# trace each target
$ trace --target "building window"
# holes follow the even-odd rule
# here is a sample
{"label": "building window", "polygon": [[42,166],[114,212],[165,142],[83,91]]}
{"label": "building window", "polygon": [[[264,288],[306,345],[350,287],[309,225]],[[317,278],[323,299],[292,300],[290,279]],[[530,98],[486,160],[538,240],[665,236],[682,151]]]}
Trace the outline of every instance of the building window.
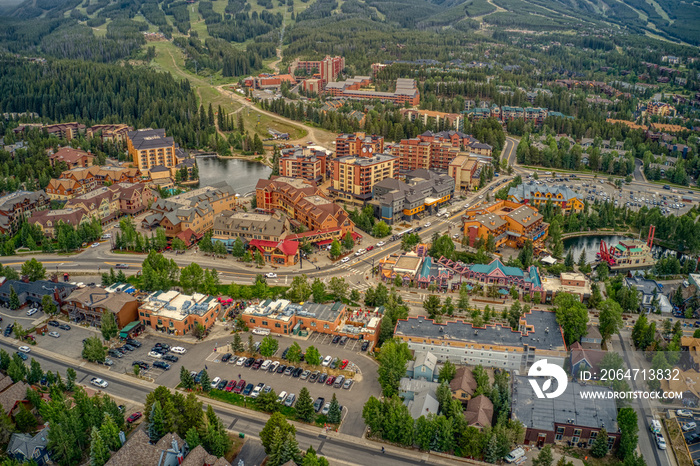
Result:
{"label": "building window", "polygon": [[281,328],[281,325],[279,323],[275,323],[275,327],[277,328]]}
{"label": "building window", "polygon": [[255,323],[255,319],[251,318],[250,319],[250,323]]}
{"label": "building window", "polygon": [[562,427],[557,427],[555,438],[555,440],[559,441],[562,440],[564,431],[564,428]]}

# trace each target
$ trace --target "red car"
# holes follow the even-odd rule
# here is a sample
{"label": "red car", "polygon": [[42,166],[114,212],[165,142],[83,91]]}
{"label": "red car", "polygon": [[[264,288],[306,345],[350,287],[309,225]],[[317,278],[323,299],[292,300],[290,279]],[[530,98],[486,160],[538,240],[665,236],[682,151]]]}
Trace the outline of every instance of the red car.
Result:
{"label": "red car", "polygon": [[235,388],[237,383],[235,380],[232,380],[226,385],[225,390],[229,392],[230,392]]}
{"label": "red car", "polygon": [[239,380],[233,392],[239,394],[242,392],[246,385],[246,381],[244,380]]}
{"label": "red car", "polygon": [[326,385],[332,385],[335,379],[335,376],[329,376],[327,380],[326,381]]}
{"label": "red car", "polygon": [[142,413],[140,412],[135,412],[129,416],[126,421],[126,422],[130,424],[136,421],[142,417]]}
{"label": "red car", "polygon": [[368,251],[370,251],[374,249],[374,246],[369,246],[365,249]]}
{"label": "red car", "polygon": [[341,370],[346,368],[349,362],[347,359],[343,359],[345,360],[342,360],[340,367]]}

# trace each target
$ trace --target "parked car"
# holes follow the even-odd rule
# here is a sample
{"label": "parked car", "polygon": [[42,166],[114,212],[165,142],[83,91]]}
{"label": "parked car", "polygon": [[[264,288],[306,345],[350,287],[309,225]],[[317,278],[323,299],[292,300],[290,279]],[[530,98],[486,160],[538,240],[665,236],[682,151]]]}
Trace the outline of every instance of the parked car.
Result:
{"label": "parked car", "polygon": [[308,380],[310,383],[314,383],[317,380],[320,373],[319,371],[315,371],[311,373]]}
{"label": "parked car", "polygon": [[346,359],[343,359],[339,367],[342,370],[346,368],[349,363],[350,362]]}
{"label": "parked car", "polygon": [[221,362],[228,362],[232,355],[231,353],[225,353],[221,358]]}
{"label": "parked car", "polygon": [[48,333],[48,335],[55,338],[59,338],[60,336],[60,334],[59,333],[55,331],[52,331]]}
{"label": "parked car", "polygon": [[142,343],[134,339],[130,339],[132,338],[126,340],[126,342],[130,345],[136,348],[140,348],[142,345]]}
{"label": "parked car", "polygon": [[300,367],[296,369],[295,370],[292,374],[292,377],[296,378],[300,377],[304,370],[304,369]]}
{"label": "parked car", "polygon": [[296,401],[296,398],[295,394],[291,393],[290,393],[285,400],[284,405],[285,403],[285,406],[291,407],[293,406],[295,401]]}
{"label": "parked car", "polygon": [[[150,369],[150,365],[149,364],[142,361],[133,361],[132,366],[138,365],[142,370],[146,370]],[[196,382],[199,383],[198,378],[201,379],[201,371],[200,374],[197,374],[197,377],[195,377]]]}
{"label": "parked car", "polygon": [[351,259],[348,257],[343,257],[345,258],[341,259],[341,263],[346,263]]}
{"label": "parked car", "polygon": [[332,356],[326,356],[323,361],[322,364],[324,367],[328,367],[333,359]]}
{"label": "parked car", "polygon": [[341,337],[339,335],[335,335],[337,336],[334,336],[332,340],[332,344],[336,344],[340,341]]}
{"label": "parked car", "polygon": [[169,370],[171,366],[167,363],[163,361],[156,361],[153,363],[153,367],[161,368],[161,369],[165,370]]}
{"label": "parked car", "polygon": [[252,394],[251,392],[251,396],[252,398],[256,398],[259,396],[263,389],[265,385],[265,384],[261,382],[254,388]]}
{"label": "parked car", "polygon": [[246,385],[246,381],[244,380],[239,380],[236,386],[235,385],[234,393],[239,394],[243,391]]}
{"label": "parked car", "polygon": [[224,391],[230,392],[235,388],[237,383],[235,380],[232,380],[228,382],[228,383],[224,389],[226,390]]}
{"label": "parked car", "polygon": [[117,358],[121,358],[124,356],[120,352],[113,349],[110,349],[108,352],[109,355]]}
{"label": "parked car", "polygon": [[71,328],[68,324],[60,324],[59,327],[60,329],[68,331],[72,329]]}
{"label": "parked car", "polygon": [[104,362],[103,360],[100,364],[108,366],[112,366],[114,363],[114,361],[109,358],[105,357]]}
{"label": "parked car", "polygon": [[249,383],[245,388],[242,393],[242,394],[246,396],[250,395],[254,387],[255,386],[251,383]]}
{"label": "parked car", "polygon": [[326,383],[326,385],[332,386],[333,383],[335,379],[335,376],[330,375],[327,379],[325,383]]}
{"label": "parked car", "polygon": [[255,363],[255,358],[251,358],[253,357],[249,358],[245,361],[244,366],[249,368],[250,367]]}
{"label": "parked car", "polygon": [[348,339],[348,337],[346,336],[342,336],[339,342],[340,345],[345,345]]}
{"label": "parked car", "polygon": [[343,385],[343,389],[350,389],[353,383],[353,379],[347,379]]}
{"label": "parked car", "polygon": [[326,399],[322,397],[318,397],[314,402],[313,406],[315,411],[318,412],[321,410],[324,404],[325,400]]}
{"label": "parked car", "polygon": [[24,361],[26,361],[28,358],[28,356],[24,353],[18,351],[14,354],[16,354]]}
{"label": "parked car", "polygon": [[59,327],[60,324],[61,323],[55,320],[50,320],[46,323],[50,326],[55,327]]}
{"label": "parked car", "polygon": [[692,417],[693,415],[691,411],[689,410],[684,410],[680,409],[676,411],[677,416],[684,417]]}
{"label": "parked car", "polygon": [[381,241],[377,243],[376,246],[377,247],[381,247],[385,245],[386,243],[383,241]]}
{"label": "parked car", "polygon": [[280,364],[276,371],[276,373],[283,374],[287,368],[287,366],[283,364]]}
{"label": "parked car", "polygon": [[334,357],[329,366],[332,369],[336,369],[339,361],[339,358],[336,357],[335,359]]}
{"label": "parked car", "polygon": [[176,356],[167,354],[163,356],[162,355],[162,359],[170,362],[178,362],[179,358]]}
{"label": "parked car", "polygon": [[142,417],[142,413],[140,412],[134,412],[127,418],[126,422],[130,424],[133,423]]}
{"label": "parked car", "polygon": [[25,353],[28,353],[32,350],[27,346],[20,346],[19,348],[18,346],[18,351]]}
{"label": "parked car", "polygon": [[317,383],[324,384],[327,378],[328,378],[328,374],[324,373],[322,373],[319,377]]}
{"label": "parked car", "polygon": [[294,366],[288,366],[284,372],[283,374],[287,376],[291,376],[292,374],[296,369]]}
{"label": "parked car", "polygon": [[228,380],[221,380],[217,386],[216,388],[219,390],[223,390],[227,385],[228,384]]}
{"label": "parked car", "polygon": [[271,373],[275,373],[277,370],[280,364],[278,361],[273,361],[268,370]]}
{"label": "parked car", "polygon": [[161,353],[154,351],[150,351],[148,354],[149,357],[160,359],[163,355]]}
{"label": "parked car", "polygon": [[685,432],[692,431],[696,429],[697,425],[695,422],[690,422],[683,424],[682,429]]}
{"label": "parked car", "polygon": [[265,360],[260,366],[259,369],[263,371],[267,371],[271,365],[272,363],[272,361],[268,359],[269,360]]}
{"label": "parked car", "polygon": [[305,380],[308,379],[309,375],[310,375],[310,371],[308,370],[304,370],[301,375],[300,378],[301,380]]}
{"label": "parked car", "polygon": [[163,352],[167,352],[171,350],[171,349],[170,345],[164,343],[157,342],[154,346],[162,349]]}
{"label": "parked car", "polygon": [[327,415],[330,409],[331,402],[326,402],[323,407],[321,413],[321,414],[326,415]]}
{"label": "parked car", "polygon": [[34,308],[30,309],[26,312],[27,316],[31,316],[37,313],[38,311],[38,309]]}
{"label": "parked car", "polygon": [[361,346],[361,351],[367,351],[367,350],[369,346],[369,341],[364,341]]}
{"label": "parked car", "polygon": [[286,400],[287,396],[288,395],[286,391],[282,391],[278,396],[277,402],[280,403],[284,402]]}
{"label": "parked car", "polygon": [[281,356],[282,359],[285,360],[287,359],[287,355],[290,349],[290,347],[287,347],[283,352]]}
{"label": "parked car", "polygon": [[238,366],[243,366],[243,365],[247,360],[248,358],[244,356],[242,356],[237,359],[236,364]]}
{"label": "parked car", "polygon": [[333,387],[336,388],[341,388],[345,379],[346,378],[342,375],[338,375],[340,376],[337,376],[333,384]]}
{"label": "parked car", "polygon": [[186,353],[187,350],[186,349],[182,347],[177,346],[175,347],[170,348],[170,351],[178,354],[182,354]]}
{"label": "parked car", "polygon": [[264,360],[262,359],[257,359],[254,363],[251,368],[254,370],[256,370],[260,369],[261,365],[262,365]]}
{"label": "parked car", "polygon": [[195,383],[199,384],[200,383],[202,378],[205,371],[206,370],[202,369],[197,374],[194,379]]}

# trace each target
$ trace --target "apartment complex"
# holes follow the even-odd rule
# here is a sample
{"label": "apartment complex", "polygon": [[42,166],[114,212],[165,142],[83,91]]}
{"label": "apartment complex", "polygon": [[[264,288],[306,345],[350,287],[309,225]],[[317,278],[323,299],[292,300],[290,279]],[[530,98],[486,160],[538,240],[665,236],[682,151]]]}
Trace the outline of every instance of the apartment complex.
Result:
{"label": "apartment complex", "polygon": [[100,287],[90,286],[83,288],[77,288],[66,298],[62,311],[67,314],[71,320],[76,319],[84,320],[94,326],[100,327],[102,318],[107,312],[111,312],[115,317],[119,329],[138,319],[139,302],[133,295],[120,291],[112,291]]}
{"label": "apartment complex", "polygon": [[487,157],[470,154],[468,155],[459,155],[452,160],[448,167],[448,173],[455,181],[455,189],[459,191],[470,191],[478,188],[480,181],[481,171],[487,168],[491,163],[491,157]]}
{"label": "apartment complex", "polygon": [[319,73],[321,81],[325,83],[334,82],[338,76],[345,68],[345,61],[344,57],[337,56],[333,57],[327,56],[322,60],[302,60],[296,59],[289,65],[289,74],[294,76],[296,69],[302,69],[308,74]]}
{"label": "apartment complex", "polygon": [[325,180],[327,171],[327,154],[322,151],[306,147],[293,147],[280,150],[282,151],[279,160],[279,174],[284,177],[301,178],[316,183],[320,183]]}
{"label": "apartment complex", "polygon": [[56,238],[56,229],[60,223],[71,225],[75,228],[80,225],[91,220],[91,218],[83,208],[65,208],[63,209],[48,209],[35,212],[29,219],[28,223],[38,226],[46,237]]}
{"label": "apartment complex", "polygon": [[564,117],[563,113],[550,111],[546,108],[524,107],[516,107],[506,106],[500,107],[494,104],[490,107],[476,108],[470,110],[466,112],[467,117],[478,120],[483,119],[494,118],[504,123],[516,119],[524,119],[525,121],[532,122],[537,125],[541,125],[548,116]]}
{"label": "apartment complex", "polygon": [[677,112],[675,107],[669,104],[663,102],[655,101],[650,101],[645,104],[640,103],[639,108],[642,116],[654,116],[671,117],[675,117]]}
{"label": "apartment complex", "polygon": [[95,125],[89,128],[87,128],[86,133],[87,138],[99,137],[103,142],[107,141],[117,143],[126,143],[129,132],[133,131],[133,128],[124,124],[104,124],[102,125]]}
{"label": "apartment complex", "polygon": [[493,237],[496,249],[505,244],[510,247],[522,247],[527,239],[537,246],[543,244],[548,235],[549,224],[543,221],[543,216],[533,207],[508,200],[500,200],[487,204],[474,207],[466,211],[463,217],[463,225],[464,235],[468,240],[470,246],[474,246],[476,239],[487,241],[489,236]]}
{"label": "apartment complex", "polygon": [[405,182],[392,178],[385,179],[375,184],[373,191],[373,199],[370,203],[374,208],[375,216],[389,224],[402,221],[412,221],[425,213],[430,214],[437,213],[441,206],[453,198],[455,186],[454,179],[447,175],[421,169],[406,173]]}
{"label": "apartment complex", "polygon": [[347,156],[335,158],[330,161],[331,183],[329,190],[341,199],[365,201],[371,199],[374,186],[385,179],[396,177],[396,164],[397,158],[386,154],[375,154],[369,157],[365,156]]}
{"label": "apartment complex", "polygon": [[89,152],[84,151],[79,149],[75,149],[71,147],[63,147],[54,152],[49,153],[49,159],[51,166],[55,167],[57,163],[61,163],[62,162],[66,164],[68,169],[79,167],[87,167],[92,165],[95,158],[95,156]]}
{"label": "apartment complex", "polygon": [[280,89],[282,82],[288,82],[292,85],[296,84],[296,80],[293,75],[288,74],[276,75],[263,73],[257,76],[252,76],[245,78],[244,85],[255,89]]}
{"label": "apartment complex", "polygon": [[284,177],[274,177],[270,180],[260,179],[256,186],[256,197],[258,209],[269,210],[279,210],[285,212],[292,224],[303,225],[310,231],[302,235],[313,242],[331,239],[341,238],[348,232],[352,232],[354,225],[349,216],[340,206],[325,198],[317,188],[302,180]]}
{"label": "apartment complex", "polygon": [[566,185],[560,185],[536,184],[532,181],[509,189],[508,195],[508,199],[514,202],[527,204],[538,207],[541,204],[545,204],[549,201],[561,209],[563,214],[577,213],[583,210],[584,205],[578,194]]}
{"label": "apartment complex", "polygon": [[139,170],[135,168],[131,168],[108,166],[93,166],[85,168],[75,168],[62,172],[59,178],[51,179],[45,191],[51,200],[64,200],[71,199],[79,195],[85,194],[98,187],[123,183],[139,183],[151,180],[144,178]]}
{"label": "apartment complex", "polygon": [[367,135],[361,132],[346,134],[339,134],[336,138],[335,143],[336,157],[353,156],[365,156],[367,157],[384,152],[384,137],[375,135]]}
{"label": "apartment complex", "polygon": [[234,210],[237,205],[237,201],[234,189],[224,182],[214,186],[209,186],[200,188],[165,199],[159,199],[151,205],[152,214],[145,217],[141,224],[146,228],[153,228],[160,226],[164,228],[167,236],[171,238],[177,236],[181,233],[185,233],[188,240],[192,237],[201,238],[205,233],[213,228],[215,215],[227,210]]}
{"label": "apartment complex", "polygon": [[412,109],[401,109],[400,112],[402,116],[412,122],[421,121],[424,125],[428,125],[430,122],[434,123],[436,127],[448,127],[459,131],[463,126],[463,118],[462,114],[440,112],[436,111]]}
{"label": "apartment complex", "polygon": [[49,208],[50,203],[50,199],[43,190],[33,192],[27,191],[17,191],[0,197],[0,233],[12,235],[17,231],[22,221],[26,220],[35,212]]}
{"label": "apartment complex", "polygon": [[521,316],[517,331],[501,324],[488,324],[483,327],[474,327],[471,323],[461,320],[453,320],[439,323],[422,316],[398,320],[395,330],[395,337],[408,344],[409,349],[416,351],[429,351],[441,361],[451,360],[453,363],[473,366],[478,365],[508,370],[525,370],[540,359],[547,359],[549,363],[556,364],[562,367],[567,356],[563,333],[558,323],[554,312],[535,309]]}
{"label": "apartment complex", "polygon": [[141,304],[138,310],[138,317],[143,325],[165,333],[171,335],[181,336],[190,333],[197,323],[207,329],[214,325],[221,307],[216,297],[197,293],[187,295],[174,290],[167,291],[156,291],[147,296]]}
{"label": "apartment complex", "polygon": [[20,125],[12,131],[16,134],[23,133],[27,130],[36,129],[42,131],[46,131],[49,135],[53,135],[61,139],[69,141],[77,137],[81,134],[85,133],[86,126],[76,122],[69,122],[71,123],[49,124],[51,125],[35,124],[33,123]]}
{"label": "apartment complex", "polygon": [[400,158],[400,169],[403,171],[421,169],[443,170],[448,171],[450,165],[457,157],[462,156],[468,157],[471,151],[475,156],[480,154],[486,161],[491,155],[491,146],[482,144],[472,137],[458,131],[445,131],[438,133],[427,131],[415,138],[403,139],[393,147],[393,155]]}
{"label": "apartment complex", "polygon": [[395,90],[394,92],[382,92],[361,89],[367,87],[371,84],[371,78],[368,76],[358,76],[345,81],[333,82],[328,83],[324,89],[324,93],[329,95],[351,99],[362,100],[376,100],[387,101],[402,105],[407,102],[413,106],[417,106],[420,101],[419,92],[415,80],[411,79],[401,78],[397,79]]}
{"label": "apartment complex", "polygon": [[235,212],[228,210],[222,212],[215,217],[213,229],[213,240],[222,242],[231,250],[233,244],[238,237],[245,243],[254,239],[277,242],[283,239],[290,233],[291,229],[290,223],[285,215],[275,214],[269,214],[254,212]]}
{"label": "apartment complex", "polygon": [[157,166],[164,166],[168,168],[175,167],[179,162],[176,152],[176,145],[172,137],[167,137],[164,129],[151,129],[149,128],[128,132],[127,137],[127,148],[128,152],[131,157],[135,167],[142,171],[145,171]]}

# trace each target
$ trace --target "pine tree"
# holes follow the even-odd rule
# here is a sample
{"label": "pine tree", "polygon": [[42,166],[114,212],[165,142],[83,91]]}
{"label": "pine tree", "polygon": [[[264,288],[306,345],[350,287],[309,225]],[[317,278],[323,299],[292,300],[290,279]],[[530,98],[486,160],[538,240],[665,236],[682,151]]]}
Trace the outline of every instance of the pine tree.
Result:
{"label": "pine tree", "polygon": [[340,406],[336,397],[334,392],[331,402],[327,418],[330,424],[339,424],[341,420],[341,411]]}
{"label": "pine tree", "polygon": [[301,459],[301,455],[299,450],[298,443],[293,432],[288,432],[284,433],[282,429],[276,428],[274,434],[273,439],[272,450],[269,455],[267,464],[271,466],[279,466],[291,461],[298,463]]}
{"label": "pine tree", "polygon": [[200,380],[200,384],[202,388],[203,391],[208,393],[211,389],[211,381],[207,371],[203,369],[203,374]]}
{"label": "pine tree", "polygon": [[202,444],[201,438],[199,432],[196,427],[191,427],[186,433],[185,439],[190,450],[190,451],[197,447],[198,445]]}
{"label": "pine tree", "polygon": [[237,353],[242,353],[244,350],[244,346],[240,335],[237,331],[234,335],[233,340],[231,343],[231,348],[234,353],[239,354]]}
{"label": "pine tree", "polygon": [[110,452],[96,427],[93,427],[91,432],[90,453],[90,466],[103,466],[108,460],[110,456]]}
{"label": "pine tree", "polygon": [[547,445],[541,449],[536,459],[535,457],[532,462],[533,466],[551,466],[553,462],[553,457],[550,445]]}
{"label": "pine tree", "polygon": [[578,262],[578,264],[579,268],[584,267],[586,264],[587,263],[586,258],[586,250],[587,249],[583,248],[580,255]]}
{"label": "pine tree", "polygon": [[591,455],[596,458],[602,458],[608,454],[608,435],[606,429],[601,429],[598,434],[591,448]]}
{"label": "pine tree", "polygon": [[13,286],[11,284],[10,287],[10,294],[9,303],[10,309],[15,310],[19,308],[21,304],[20,303],[19,298]]}
{"label": "pine tree", "polygon": [[496,463],[499,459],[499,452],[497,436],[494,433],[489,440],[484,450],[484,461],[491,463]]}
{"label": "pine tree", "polygon": [[297,402],[295,407],[297,418],[305,422],[311,422],[314,416],[314,412],[313,401],[307,388],[303,387],[300,391],[299,398]]}
{"label": "pine tree", "polygon": [[100,428],[100,435],[105,445],[109,450],[113,451],[117,451],[121,447],[121,443],[119,437],[119,429],[111,415],[105,411],[103,423]]}
{"label": "pine tree", "polygon": [[151,442],[155,443],[167,433],[165,429],[164,420],[164,416],[160,402],[157,399],[153,404],[149,418],[148,429],[148,435],[151,441]]}
{"label": "pine tree", "polygon": [[108,341],[117,336],[118,332],[119,332],[115,316],[112,312],[107,311],[103,313],[101,321],[101,332],[104,339]]}

